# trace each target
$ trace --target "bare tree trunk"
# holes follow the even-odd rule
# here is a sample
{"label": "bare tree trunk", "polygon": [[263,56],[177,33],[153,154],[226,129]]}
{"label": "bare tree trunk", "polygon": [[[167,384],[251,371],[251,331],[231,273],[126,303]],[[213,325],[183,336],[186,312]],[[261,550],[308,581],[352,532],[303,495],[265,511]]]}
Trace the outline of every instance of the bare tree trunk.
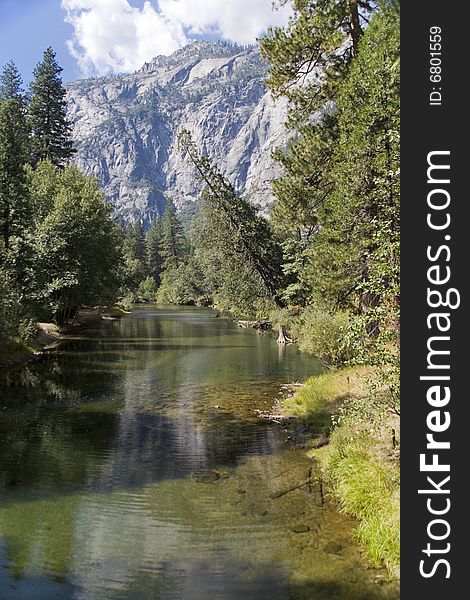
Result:
{"label": "bare tree trunk", "polygon": [[292,343],[292,339],[291,339],[286,335],[285,328],[283,325],[279,325],[279,334],[277,339],[277,343],[280,344],[284,345],[287,343]]}
{"label": "bare tree trunk", "polygon": [[353,49],[353,55],[357,57],[359,41],[362,31],[360,26],[358,8],[358,4],[357,0],[349,0],[350,26],[351,34]]}

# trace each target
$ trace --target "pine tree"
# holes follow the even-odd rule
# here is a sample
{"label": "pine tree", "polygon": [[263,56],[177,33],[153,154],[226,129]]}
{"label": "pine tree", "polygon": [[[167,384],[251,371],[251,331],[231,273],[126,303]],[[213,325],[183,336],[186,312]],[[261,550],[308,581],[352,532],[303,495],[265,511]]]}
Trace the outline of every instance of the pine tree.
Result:
{"label": "pine tree", "polygon": [[283,269],[290,282],[282,295],[289,304],[304,305],[309,301],[310,289],[305,272],[308,261],[308,253],[320,226],[318,212],[333,190],[335,181],[331,171],[332,158],[338,139],[337,115],[333,113],[324,113],[320,121],[305,124],[298,128],[299,135],[292,140],[286,149],[279,149],[273,154],[283,167],[283,174],[272,183],[276,201],[271,211],[272,225],[279,239],[283,249]]}
{"label": "pine tree", "polygon": [[66,102],[65,98],[66,92],[62,84],[61,76],[62,68],[58,65],[54,51],[49,47],[44,53],[42,61],[36,67],[34,71],[34,80],[31,85],[31,102],[29,108],[29,118],[32,136],[32,161],[34,166],[41,160],[50,160],[55,166],[62,168],[68,162],[75,152],[72,146],[71,135],[71,127],[66,116]]}
{"label": "pine tree", "polygon": [[308,254],[319,227],[318,212],[335,188],[335,178],[332,173],[332,160],[338,140],[337,112],[335,106],[336,98],[352,62],[358,53],[359,43],[370,14],[375,8],[375,2],[348,0],[290,0],[294,11],[293,17],[285,28],[273,28],[261,41],[261,49],[270,64],[268,84],[274,96],[284,95],[289,101],[288,125],[296,134],[285,149],[275,151],[275,157],[283,167],[283,174],[274,182],[275,204],[272,214],[272,223],[281,241],[284,253],[283,271],[289,279],[289,284],[283,295],[285,302],[304,305],[308,303],[310,292],[307,272]]}
{"label": "pine tree", "polygon": [[161,231],[161,255],[163,259],[163,265],[165,270],[172,268],[177,268],[184,260],[187,254],[187,244],[182,225],[176,213],[175,205],[171,202],[167,202],[164,214],[162,218]]}
{"label": "pine tree", "polygon": [[146,247],[145,234],[142,225],[140,221],[136,221],[128,230],[129,248],[134,258],[144,265],[146,261]]}
{"label": "pine tree", "polygon": [[22,236],[28,227],[29,211],[28,193],[26,182],[25,164],[29,159],[29,150],[28,131],[26,117],[26,103],[20,76],[14,63],[10,62],[5,66],[0,79],[0,217],[1,231],[4,249],[8,251],[12,236]]}
{"label": "pine tree", "polygon": [[141,224],[138,220],[134,225],[128,226],[125,231],[124,240],[124,257],[125,285],[130,292],[135,292],[140,284],[147,275],[147,258],[145,234]]}
{"label": "pine tree", "polygon": [[343,79],[349,65],[358,52],[359,42],[372,11],[376,9],[377,3],[369,0],[281,0],[281,4],[292,4],[293,16],[285,28],[278,27],[269,30],[268,35],[261,40],[261,50],[270,62],[268,85],[276,95],[286,95],[296,108],[308,116],[315,110],[324,106],[328,100],[334,99],[337,86]]}
{"label": "pine tree", "polygon": [[161,273],[163,268],[163,259],[161,251],[162,237],[162,218],[157,218],[152,223],[146,237],[147,261],[147,266],[150,276],[154,278],[155,282],[159,285],[161,277]]}
{"label": "pine tree", "polygon": [[312,251],[313,264],[311,269],[312,285],[320,296],[337,306],[349,305],[361,314],[370,316],[369,327],[375,320],[376,308],[387,303],[395,306],[398,287],[399,227],[399,38],[398,13],[393,7],[385,8],[374,16],[359,46],[359,53],[338,97],[339,142],[335,151],[333,174],[337,185],[320,212],[322,227]]}
{"label": "pine tree", "polygon": [[24,105],[26,101],[24,92],[22,88],[22,81],[18,70],[14,62],[10,61],[4,66],[0,82],[0,99],[19,99]]}

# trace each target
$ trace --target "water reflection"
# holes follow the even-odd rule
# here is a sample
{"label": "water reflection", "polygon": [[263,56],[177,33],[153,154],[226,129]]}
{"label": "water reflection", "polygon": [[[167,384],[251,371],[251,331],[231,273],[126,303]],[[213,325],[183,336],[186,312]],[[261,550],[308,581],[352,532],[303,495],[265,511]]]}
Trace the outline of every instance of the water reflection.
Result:
{"label": "water reflection", "polygon": [[[270,406],[282,383],[302,379],[318,371],[318,364],[289,347],[280,355],[273,338],[238,329],[203,309],[141,308],[118,323],[108,323],[85,339],[72,342],[27,372],[22,381],[4,381],[0,418],[0,598],[68,598],[88,600],[246,598],[302,599],[307,598],[398,598],[394,586],[377,587],[351,538],[351,522],[328,504],[319,510],[305,488],[275,500],[270,498],[273,490],[304,478],[309,465],[300,454],[287,450],[276,425],[256,421],[253,410]],[[306,534],[294,533],[291,526],[300,521],[308,525]],[[330,554],[328,543],[333,540],[341,552]]]}

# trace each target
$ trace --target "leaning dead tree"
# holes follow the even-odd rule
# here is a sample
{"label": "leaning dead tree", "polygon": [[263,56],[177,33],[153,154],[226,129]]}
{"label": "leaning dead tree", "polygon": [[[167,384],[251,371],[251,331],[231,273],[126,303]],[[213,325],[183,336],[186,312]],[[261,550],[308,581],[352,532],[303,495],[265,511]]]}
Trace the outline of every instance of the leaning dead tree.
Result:
{"label": "leaning dead tree", "polygon": [[[257,276],[268,295],[277,307],[282,308],[286,306],[278,294],[284,283],[284,275],[282,271],[282,252],[278,243],[274,240],[267,220],[259,215],[255,207],[237,194],[234,188],[213,165],[209,158],[201,154],[193,141],[189,132],[185,130],[179,135],[179,145],[183,152],[188,155],[205,186],[205,199],[213,208],[223,215],[229,225],[232,236],[244,258]],[[278,342],[284,344],[290,340],[286,336],[284,328],[280,326]]]}

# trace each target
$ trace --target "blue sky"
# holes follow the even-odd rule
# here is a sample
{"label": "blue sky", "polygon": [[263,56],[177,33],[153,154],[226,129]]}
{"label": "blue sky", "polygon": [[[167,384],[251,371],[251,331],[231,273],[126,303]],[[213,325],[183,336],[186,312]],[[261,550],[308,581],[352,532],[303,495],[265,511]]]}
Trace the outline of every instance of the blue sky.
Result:
{"label": "blue sky", "polygon": [[66,41],[73,33],[73,26],[64,22],[64,13],[61,8],[59,0],[0,0],[0,66],[11,60],[15,61],[26,83],[31,79],[34,67],[41,58],[43,52],[49,45],[53,47],[57,54],[59,62],[64,69],[64,81],[74,80],[80,76],[80,70],[75,60],[70,54],[67,48]]}
{"label": "blue sky", "polygon": [[0,67],[11,59],[16,63],[26,84],[31,80],[34,67],[48,46],[52,46],[63,69],[63,78],[65,82],[88,76],[134,71],[156,55],[170,53],[195,39],[223,39],[243,44],[251,43],[271,25],[284,25],[291,10],[287,6],[278,11],[272,11],[272,0],[0,0]]}

